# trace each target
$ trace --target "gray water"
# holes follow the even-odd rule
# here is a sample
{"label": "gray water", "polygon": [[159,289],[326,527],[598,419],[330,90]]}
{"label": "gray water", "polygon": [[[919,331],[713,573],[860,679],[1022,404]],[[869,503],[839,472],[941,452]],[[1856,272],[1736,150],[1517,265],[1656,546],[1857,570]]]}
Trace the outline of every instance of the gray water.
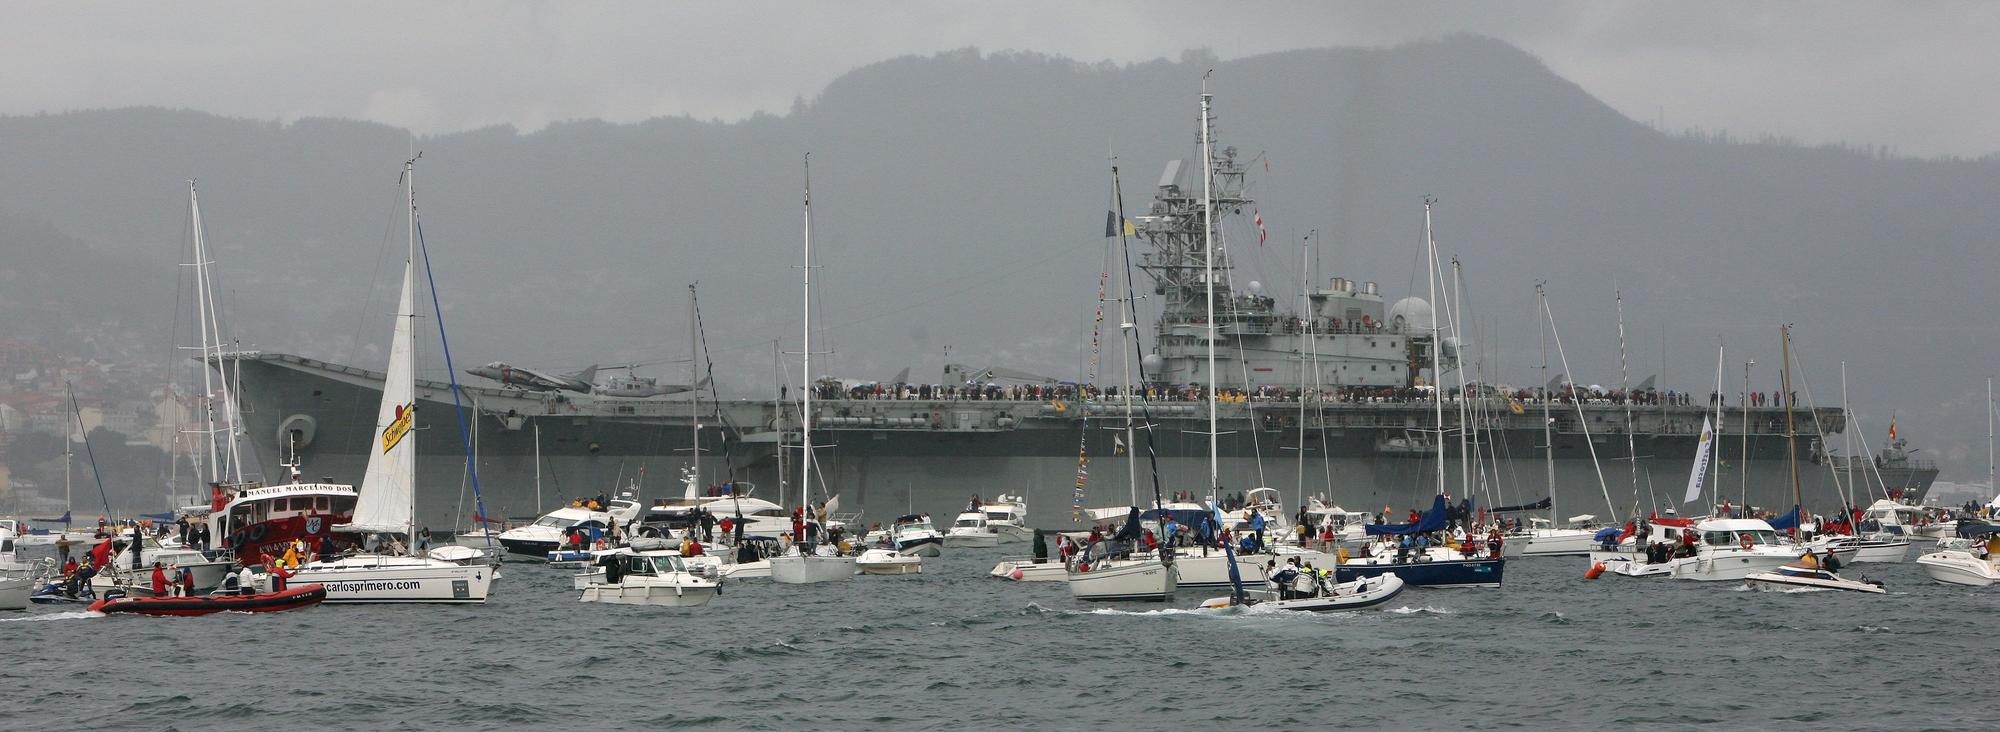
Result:
{"label": "gray water", "polygon": [[448,730],[652,728],[750,729],[1167,729],[1484,728],[1990,729],[1999,592],[1933,584],[1913,564],[1857,565],[1847,574],[1886,581],[1890,595],[1755,592],[1735,584],[1617,578],[1585,581],[1583,559],[1514,560],[1503,589],[1410,589],[1383,610],[1331,615],[1191,609],[1206,593],[1187,593],[1170,605],[1081,605],[1060,582],[1018,583],[986,577],[999,550],[949,550],[918,575],[806,586],[739,580],[703,609],[646,608],[578,603],[566,571],[510,562],[485,606],[324,606],[278,614],[224,614],[199,618],[99,617],[67,607],[0,613],[0,729],[251,730],[310,728]]}

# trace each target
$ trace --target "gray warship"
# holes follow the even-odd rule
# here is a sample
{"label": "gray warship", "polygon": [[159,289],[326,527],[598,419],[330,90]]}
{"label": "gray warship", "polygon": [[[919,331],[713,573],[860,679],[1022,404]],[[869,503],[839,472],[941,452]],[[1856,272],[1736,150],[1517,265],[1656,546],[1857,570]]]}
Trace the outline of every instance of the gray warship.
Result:
{"label": "gray warship", "polygon": [[[1169,162],[1144,210],[1122,218],[1141,253],[1137,263],[1160,306],[1129,412],[1115,386],[1064,384],[1015,372],[948,365],[937,383],[822,382],[812,385],[815,454],[843,507],[877,518],[915,511],[949,515],[974,495],[1025,494],[1035,526],[1071,526],[1078,506],[1122,505],[1151,491],[1155,463],[1162,491],[1207,493],[1208,420],[1203,396],[1206,325],[1202,200],[1185,161]],[[1251,284],[1233,285],[1225,245],[1216,247],[1218,352],[1228,357],[1213,380],[1228,396],[1220,407],[1219,475],[1224,493],[1274,487],[1291,503],[1313,495],[1354,510],[1405,509],[1427,503],[1435,489],[1437,426],[1427,381],[1432,348],[1442,344],[1448,362],[1455,341],[1431,342],[1432,305],[1412,296],[1389,304],[1375,283],[1336,276],[1312,287],[1294,313]],[[796,503],[798,486],[785,484],[786,446],[797,441],[797,393],[766,400],[695,400],[693,392],[637,397],[622,389],[534,389],[469,385],[463,387],[488,516],[531,517],[575,497],[620,491],[645,470],[641,497],[678,495],[699,431],[701,484],[748,480],[762,497]],[[1705,419],[1716,414],[1709,400],[1647,389],[1628,395],[1588,394],[1554,382],[1529,388],[1452,389],[1446,429],[1470,423],[1481,502],[1527,504],[1552,496],[1561,515],[1590,514],[1609,519],[1677,508]],[[377,371],[281,353],[237,353],[225,365],[238,376],[246,437],[263,466],[276,466],[296,455],[307,475],[352,483],[364,470],[383,376]],[[1734,405],[1722,410],[1713,487],[1721,500],[1782,510],[1792,502],[1790,455],[1796,454],[1807,507],[1829,509],[1838,502],[1831,462],[1811,459],[1818,436],[1787,433],[1783,407]],[[432,527],[465,526],[472,510],[461,441],[455,438],[422,440],[419,517]],[[1216,220],[1250,210],[1245,170],[1233,148],[1222,148],[1212,162]],[[449,383],[418,381],[419,426],[457,434]],[[1905,500],[1921,501],[1935,470],[1899,480]],[[1460,439],[1445,439],[1448,485],[1460,486]],[[1830,434],[1845,427],[1840,409],[1821,408],[1816,422]],[[1149,426],[1128,443],[1123,429],[1129,414]],[[1636,460],[1643,478],[1635,482],[1622,460]],[[1812,425],[1815,415],[1800,412],[1796,425]],[[1119,339],[1105,333],[1107,360]]]}

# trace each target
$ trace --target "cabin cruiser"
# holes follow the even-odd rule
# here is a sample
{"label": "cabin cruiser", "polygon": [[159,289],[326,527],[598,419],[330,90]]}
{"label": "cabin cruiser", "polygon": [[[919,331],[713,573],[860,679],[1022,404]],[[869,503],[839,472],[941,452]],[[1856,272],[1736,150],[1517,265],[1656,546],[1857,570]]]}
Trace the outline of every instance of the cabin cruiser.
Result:
{"label": "cabin cruiser", "polygon": [[932,525],[928,514],[910,514],[899,517],[887,528],[869,532],[863,539],[863,543],[870,546],[885,546],[903,554],[917,556],[940,556],[944,538]]}
{"label": "cabin cruiser", "polygon": [[921,573],[923,568],[921,555],[907,554],[891,548],[871,548],[861,553],[855,560],[855,565],[860,574],[875,575],[897,575]]}
{"label": "cabin cruiser", "polygon": [[324,482],[299,482],[297,465],[287,465],[292,469],[293,481],[284,484],[268,486],[252,483],[216,486],[206,521],[210,534],[218,544],[213,549],[228,548],[245,566],[260,564],[265,556],[281,555],[294,540],[301,540],[310,551],[330,553],[351,548],[358,542],[355,534],[334,531],[334,526],[350,522],[358,494],[353,485]]}
{"label": "cabin cruiser", "polygon": [[1770,523],[1756,519],[1710,519],[1694,525],[1693,530],[1700,541],[1695,550],[1695,557],[1675,558],[1668,573],[1672,578],[1705,581],[1742,581],[1750,574],[1771,571],[1798,558],[1805,549],[1782,542]]}
{"label": "cabin cruiser", "polygon": [[1373,514],[1360,511],[1350,511],[1336,505],[1327,505],[1320,496],[1308,500],[1307,514],[1315,527],[1332,526],[1336,543],[1354,543],[1366,540],[1365,526],[1374,522]]}
{"label": "cabin cruiser", "polygon": [[[1676,553],[1684,544],[1684,536],[1695,532],[1693,519],[1651,516],[1630,535],[1621,537],[1622,531],[1608,527],[1599,530],[1593,538],[1599,548],[1587,554],[1596,574],[1608,573],[1619,576],[1638,577],[1668,576],[1671,572]],[[1616,548],[1609,550],[1601,548],[1608,542]]]}
{"label": "cabin cruiser", "polygon": [[[701,526],[703,514],[715,520],[718,534],[737,535],[775,539],[792,531],[794,513],[775,503],[754,496],[754,485],[744,480],[724,484],[710,495],[699,495],[691,485],[680,498],[656,498],[640,517],[641,525],[634,533],[644,536],[670,537]],[[728,531],[720,530],[723,521],[729,522]]]}
{"label": "cabin cruiser", "polygon": [[684,607],[704,605],[721,593],[721,580],[712,565],[693,566],[676,551],[654,550],[608,556],[602,572],[594,575],[581,588],[580,602]]}
{"label": "cabin cruiser", "polygon": [[976,497],[955,518],[945,535],[946,544],[958,547],[992,547],[1004,542],[1026,541],[1032,537],[1034,531],[1027,526],[1027,509],[1024,497],[1003,494],[991,502],[984,502]]}
{"label": "cabin cruiser", "polygon": [[1831,549],[1841,556],[1842,561],[1862,563],[1868,562],[1893,563],[1904,561],[1910,546],[1910,539],[1905,536],[1879,532],[1859,536],[1836,534],[1823,535],[1802,545],[1822,554]]}
{"label": "cabin cruiser", "polygon": [[[594,536],[606,531],[614,521],[622,526],[631,524],[640,514],[640,505],[629,498],[629,491],[625,496],[607,501],[608,505],[593,509],[580,500],[545,514],[531,524],[502,532],[496,538],[510,554],[540,559],[564,544],[564,536],[574,529],[583,529]],[[330,597],[328,602],[338,602],[337,598]]]}
{"label": "cabin cruiser", "polygon": [[1941,540],[1936,551],[1919,556],[1915,561],[1931,579],[1942,583],[1968,586],[1985,587],[2000,583],[2000,534],[1996,534],[2000,527],[1984,524],[1962,524],[1957,528],[1962,538]]}

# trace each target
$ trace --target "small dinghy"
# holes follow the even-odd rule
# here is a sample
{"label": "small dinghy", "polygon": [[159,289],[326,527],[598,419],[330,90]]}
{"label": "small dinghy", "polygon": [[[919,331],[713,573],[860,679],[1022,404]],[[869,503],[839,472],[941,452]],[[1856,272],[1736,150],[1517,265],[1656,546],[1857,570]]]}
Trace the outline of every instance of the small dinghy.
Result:
{"label": "small dinghy", "polygon": [[902,553],[896,550],[884,548],[874,548],[864,552],[854,561],[859,573],[870,575],[900,575],[921,573],[923,568],[921,557]]}
{"label": "small dinghy", "polygon": [[1749,574],[1745,579],[1754,588],[1772,591],[1805,590],[1811,591],[1830,590],[1856,591],[1881,594],[1886,592],[1880,582],[1867,582],[1846,579],[1812,561],[1802,561],[1785,564],[1773,571]]}
{"label": "small dinghy", "polygon": [[281,591],[248,595],[215,595],[192,597],[166,597],[134,598],[108,595],[89,606],[91,611],[109,614],[122,613],[163,616],[195,616],[227,611],[244,612],[274,612],[301,608],[318,604],[326,598],[326,590],[321,584],[300,584]]}

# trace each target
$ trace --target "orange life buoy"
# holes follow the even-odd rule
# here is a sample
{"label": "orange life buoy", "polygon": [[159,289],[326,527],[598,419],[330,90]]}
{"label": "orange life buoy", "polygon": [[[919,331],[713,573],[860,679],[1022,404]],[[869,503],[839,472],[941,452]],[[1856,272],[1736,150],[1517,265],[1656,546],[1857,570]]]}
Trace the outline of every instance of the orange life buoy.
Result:
{"label": "orange life buoy", "polygon": [[1755,543],[1751,535],[1746,533],[1747,534],[1741,534],[1739,540],[1739,545],[1741,549],[1748,550],[1752,549]]}

